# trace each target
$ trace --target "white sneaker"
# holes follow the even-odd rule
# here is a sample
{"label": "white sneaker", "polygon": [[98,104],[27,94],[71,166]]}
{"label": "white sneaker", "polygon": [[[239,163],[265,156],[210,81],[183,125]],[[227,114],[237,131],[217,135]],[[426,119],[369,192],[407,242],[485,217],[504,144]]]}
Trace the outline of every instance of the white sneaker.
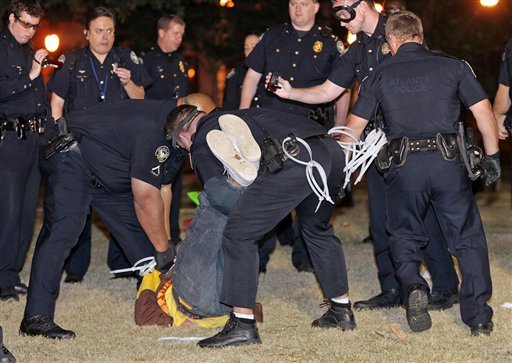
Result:
{"label": "white sneaker", "polygon": [[244,187],[249,185],[257,178],[257,171],[253,164],[241,155],[241,154],[235,147],[235,146],[224,132],[219,130],[212,130],[207,135],[206,140],[209,147],[212,152],[222,163],[230,176],[239,184]]}
{"label": "white sneaker", "polygon": [[232,114],[224,114],[218,118],[220,127],[224,133],[228,136],[231,141],[238,149],[243,157],[249,161],[258,169],[259,167],[261,155],[261,150],[254,138],[249,127],[244,120],[237,116]]}

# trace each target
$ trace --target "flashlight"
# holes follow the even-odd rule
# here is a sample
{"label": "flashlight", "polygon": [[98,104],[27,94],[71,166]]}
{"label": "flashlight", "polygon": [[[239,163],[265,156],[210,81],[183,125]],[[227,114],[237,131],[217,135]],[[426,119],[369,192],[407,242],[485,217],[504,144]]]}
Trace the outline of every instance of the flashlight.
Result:
{"label": "flashlight", "polygon": [[[58,35],[54,34],[52,34],[45,37],[45,48],[51,53],[55,52],[58,49],[60,40],[59,39]],[[51,57],[46,57],[41,63],[42,67],[52,67],[57,69],[61,69],[63,65],[63,63],[58,60],[50,58]]]}

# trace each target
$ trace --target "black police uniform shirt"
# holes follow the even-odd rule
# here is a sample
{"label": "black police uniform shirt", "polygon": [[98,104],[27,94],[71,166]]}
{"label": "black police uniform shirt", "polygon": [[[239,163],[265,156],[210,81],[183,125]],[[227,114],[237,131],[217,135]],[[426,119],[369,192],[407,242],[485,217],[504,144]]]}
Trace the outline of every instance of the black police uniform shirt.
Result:
{"label": "black police uniform shirt", "polygon": [[146,89],[146,98],[162,100],[167,99],[175,99],[186,96],[189,92],[189,88],[188,67],[182,54],[177,52],[164,53],[157,44],[142,55],[143,65],[152,79],[152,83]]}
{"label": "black police uniform shirt", "polygon": [[[102,65],[93,54],[88,46],[72,50],[60,58],[64,63],[62,69],[54,71],[48,85],[48,90],[55,93],[66,101],[66,113],[82,110],[99,103],[110,103],[129,98],[128,97],[117,75],[113,72],[113,68],[118,67],[129,69],[131,73],[131,79],[136,85],[145,87],[150,84],[151,80],[136,54],[128,48],[114,47],[110,50]],[[100,96],[104,93],[104,99]]]}
{"label": "black police uniform shirt", "polygon": [[[293,87],[305,88],[321,84],[326,80],[333,69],[333,64],[339,56],[343,46],[332,33],[328,27],[320,27],[315,25],[308,33],[298,32],[290,24],[283,24],[268,29],[245,61],[246,66],[266,77],[268,72],[279,72],[283,78],[288,80]],[[316,106],[280,98],[271,92],[265,91],[261,93],[261,106],[306,116]]]}
{"label": "black police uniform shirt", "polygon": [[352,88],[356,79],[361,81],[375,70],[379,64],[391,56],[385,40],[385,28],[386,16],[379,15],[378,23],[375,30],[371,36],[363,32],[357,33],[357,39],[342,56],[338,58],[333,71],[328,78],[331,82],[341,87],[348,89]]}
{"label": "black police uniform shirt", "polygon": [[[512,82],[512,39],[510,39],[507,44],[504,51],[502,56],[502,60],[498,80],[499,83],[505,86],[510,87]],[[512,98],[512,86],[509,91],[510,100]]]}
{"label": "black police uniform shirt", "polygon": [[465,61],[439,53],[435,53],[424,49],[420,44],[411,42],[401,45],[396,54],[378,67],[367,79],[362,82],[358,99],[352,110],[353,114],[368,120],[372,117],[377,103],[381,106],[387,126],[387,134],[389,140],[405,136],[415,138],[434,137],[438,132],[445,133],[457,133],[457,124],[460,112],[460,100],[468,108],[488,97],[477,80],[470,66]]}
{"label": "black police uniform shirt", "polygon": [[85,110],[72,113],[68,116],[68,127],[72,132],[81,136],[79,148],[86,164],[106,190],[116,193],[125,193],[131,191],[131,178],[139,179],[158,188],[162,185],[169,184],[181,166],[182,158],[178,157],[178,152],[169,145],[165,138],[165,125],[168,113],[177,105],[175,100],[166,101],[142,100],[124,100],[115,103],[93,106]]}
{"label": "black police uniform shirt", "polygon": [[300,116],[271,109],[261,108],[250,108],[241,110],[229,111],[221,111],[213,112],[205,116],[199,121],[197,129],[192,138],[192,144],[190,149],[191,163],[193,169],[203,186],[210,177],[223,175],[225,172],[223,164],[214,156],[207,144],[206,139],[208,132],[214,129],[220,129],[218,121],[219,116],[227,113],[236,115],[243,119],[249,127],[253,136],[258,144],[262,145],[264,138],[270,136],[273,138],[282,138],[286,137],[291,133],[303,130],[318,130],[318,133],[325,133],[324,128],[313,120]]}
{"label": "black police uniform shirt", "polygon": [[35,117],[44,116],[47,112],[49,106],[46,94],[45,84],[41,75],[33,80],[30,79],[29,74],[32,64],[34,52],[30,44],[23,44],[18,43],[7,27],[0,34],[0,116],[13,117],[17,117],[28,119]]}
{"label": "black police uniform shirt", "polygon": [[241,64],[232,69],[228,74],[226,78],[225,84],[225,88],[223,100],[222,110],[235,110],[239,109],[240,102],[241,96],[241,91],[244,79],[247,72],[247,67],[245,64]]}

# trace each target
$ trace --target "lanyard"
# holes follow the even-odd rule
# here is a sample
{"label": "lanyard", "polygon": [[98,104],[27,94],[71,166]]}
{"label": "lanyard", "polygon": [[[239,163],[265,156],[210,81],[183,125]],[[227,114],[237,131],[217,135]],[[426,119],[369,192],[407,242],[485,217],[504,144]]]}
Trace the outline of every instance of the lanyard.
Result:
{"label": "lanyard", "polygon": [[107,71],[105,78],[104,85],[103,87],[102,87],[92,60],[92,56],[89,56],[89,59],[93,74],[98,86],[100,91],[100,96],[98,99],[99,102],[104,102],[106,99],[106,93],[108,82],[109,75]]}

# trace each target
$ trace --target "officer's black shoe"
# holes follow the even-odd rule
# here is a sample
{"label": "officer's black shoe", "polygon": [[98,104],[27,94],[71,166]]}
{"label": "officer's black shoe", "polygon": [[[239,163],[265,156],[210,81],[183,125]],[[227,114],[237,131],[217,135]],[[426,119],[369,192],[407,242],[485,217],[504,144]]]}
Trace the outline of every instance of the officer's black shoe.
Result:
{"label": "officer's black shoe", "polygon": [[14,286],[14,289],[18,295],[26,295],[28,291],[28,286],[25,284],[20,282],[20,283]]}
{"label": "officer's black shoe", "polygon": [[310,263],[304,263],[297,266],[295,266],[298,272],[315,272],[314,268],[313,267]]}
{"label": "officer's black shoe", "polygon": [[198,345],[203,348],[221,348],[227,346],[236,346],[257,344],[261,344],[261,340],[255,320],[252,320],[237,318],[232,312],[229,319],[223,329],[218,333],[210,338],[204,339],[198,342]]}
{"label": "officer's black shoe", "polygon": [[0,300],[5,301],[18,301],[19,299],[18,295],[14,287],[3,287],[5,288],[0,288]]}
{"label": "officer's black shoe", "polygon": [[1,325],[0,328],[0,363],[15,363],[16,361],[15,357],[12,354],[3,344],[3,331]]}
{"label": "officer's black shoe", "polygon": [[81,283],[83,280],[83,276],[81,276],[74,274],[68,274],[65,279],[64,282],[67,283]]}
{"label": "officer's black shoe", "polygon": [[53,320],[42,315],[35,315],[37,316],[24,317],[21,323],[19,331],[20,335],[41,336],[52,339],[70,339],[75,338],[75,333],[70,330],[66,330],[57,325]]}
{"label": "officer's black shoe", "polygon": [[364,238],[363,239],[361,242],[362,244],[373,243],[373,239],[371,235],[369,235]]}
{"label": "officer's black shoe", "polygon": [[408,290],[407,301],[405,305],[406,309],[406,315],[408,324],[412,331],[416,332],[420,332],[431,328],[432,324],[431,318],[428,312],[428,293],[422,285],[411,285]]}
{"label": "officer's black shoe", "polygon": [[444,291],[433,291],[429,297],[428,310],[442,310],[450,308],[455,304],[459,302],[459,295],[456,288]]}
{"label": "officer's black shoe", "polygon": [[490,336],[490,335],[493,330],[493,323],[491,320],[490,322],[483,324],[479,324],[472,326],[471,327],[471,335],[474,336]]}
{"label": "officer's black shoe", "polygon": [[354,309],[359,310],[363,310],[370,309],[368,310],[378,309],[400,307],[400,296],[398,291],[394,289],[389,289],[391,290],[384,291],[377,295],[367,300],[358,301],[354,303]]}
{"label": "officer's black shoe", "polygon": [[321,317],[317,319],[312,322],[312,327],[325,328],[339,328],[343,330],[353,330],[356,328],[356,324],[354,315],[351,309],[351,303],[345,304],[337,303],[330,300],[330,305],[329,310],[324,313]]}

